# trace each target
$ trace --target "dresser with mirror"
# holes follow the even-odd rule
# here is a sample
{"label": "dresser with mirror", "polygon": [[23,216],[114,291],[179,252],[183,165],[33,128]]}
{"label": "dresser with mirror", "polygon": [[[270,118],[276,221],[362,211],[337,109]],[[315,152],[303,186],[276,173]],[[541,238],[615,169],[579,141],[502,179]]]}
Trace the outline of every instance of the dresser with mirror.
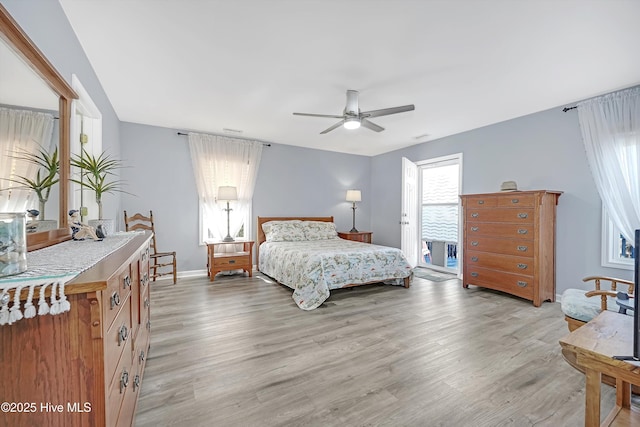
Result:
{"label": "dresser with mirror", "polygon": [[[67,226],[70,195],[70,133],[72,102],[78,95],[23,31],[4,6],[0,3],[0,57],[2,64],[0,75],[0,106],[52,111],[57,116],[55,137],[60,157],[59,182],[57,186],[57,200],[51,204],[57,211],[58,229],[27,234],[27,245],[31,255],[45,252],[64,257],[70,249],[78,250],[83,245],[80,255],[73,260],[86,266],[59,282],[65,286],[43,286],[51,279],[45,263],[44,274],[25,279],[20,275],[0,279],[0,321],[11,310],[10,321],[0,322],[0,395],[6,404],[0,416],[0,426],[131,426],[133,422],[150,344],[151,320],[150,316],[149,251],[150,233],[127,233],[121,245],[90,262],[86,262],[84,248],[112,246],[116,236],[109,236],[101,242],[75,242]],[[42,99],[35,89],[49,93],[49,105],[19,98],[34,91],[33,99]],[[46,304],[48,312],[33,309],[39,296]],[[10,62],[13,70],[24,70],[7,72]],[[26,272],[34,270],[30,262]],[[22,315],[15,316],[16,306]],[[27,307],[33,311],[27,316]]]}

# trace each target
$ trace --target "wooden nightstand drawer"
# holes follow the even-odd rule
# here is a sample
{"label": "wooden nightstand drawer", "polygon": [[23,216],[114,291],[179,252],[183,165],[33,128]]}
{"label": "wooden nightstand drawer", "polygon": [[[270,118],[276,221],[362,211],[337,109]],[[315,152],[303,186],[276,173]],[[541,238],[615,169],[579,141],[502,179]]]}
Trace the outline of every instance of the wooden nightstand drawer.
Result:
{"label": "wooden nightstand drawer", "polygon": [[234,255],[226,255],[222,254],[214,256],[214,260],[213,263],[214,267],[218,267],[229,266],[231,267],[241,265],[245,265],[250,262],[249,257],[249,252],[241,252],[239,253],[234,253]]}

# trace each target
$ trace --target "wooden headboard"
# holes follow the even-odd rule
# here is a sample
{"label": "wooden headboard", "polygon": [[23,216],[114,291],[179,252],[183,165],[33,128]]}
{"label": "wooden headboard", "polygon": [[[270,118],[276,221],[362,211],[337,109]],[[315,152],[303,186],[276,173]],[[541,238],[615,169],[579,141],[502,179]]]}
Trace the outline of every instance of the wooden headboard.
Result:
{"label": "wooden headboard", "polygon": [[257,216],[257,239],[255,248],[256,256],[256,268],[259,268],[259,247],[266,239],[265,233],[262,228],[262,224],[269,221],[284,221],[291,220],[312,221],[316,221],[333,222],[333,216],[325,217],[263,217]]}

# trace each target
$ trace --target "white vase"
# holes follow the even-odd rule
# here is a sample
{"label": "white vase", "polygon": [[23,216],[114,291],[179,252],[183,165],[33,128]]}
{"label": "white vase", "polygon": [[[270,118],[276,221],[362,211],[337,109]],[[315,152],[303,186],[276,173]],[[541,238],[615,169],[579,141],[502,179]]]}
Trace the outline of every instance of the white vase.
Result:
{"label": "white vase", "polygon": [[97,230],[100,225],[102,226],[102,229],[105,236],[109,236],[115,232],[115,220],[111,219],[94,219],[92,220],[88,220],[88,225],[92,227]]}

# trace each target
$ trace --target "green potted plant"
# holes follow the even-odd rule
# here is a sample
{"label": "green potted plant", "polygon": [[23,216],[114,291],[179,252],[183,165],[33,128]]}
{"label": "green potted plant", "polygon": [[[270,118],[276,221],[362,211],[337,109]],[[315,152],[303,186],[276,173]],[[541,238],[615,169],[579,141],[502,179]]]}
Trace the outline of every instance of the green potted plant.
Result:
{"label": "green potted plant", "polygon": [[45,205],[49,198],[51,187],[59,182],[59,166],[58,147],[50,155],[43,147],[36,153],[31,153],[24,150],[15,156],[16,159],[21,160],[37,165],[38,169],[35,178],[30,178],[23,176],[17,176],[9,181],[19,185],[11,188],[27,188],[35,192],[39,201],[38,212],[39,210],[39,224],[38,231],[56,228],[57,221],[51,220],[51,224],[46,223],[50,221],[45,221]]}
{"label": "green potted plant", "polygon": [[112,219],[103,219],[102,198],[104,194],[120,192],[128,193],[122,189],[123,181],[118,179],[108,179],[115,176],[115,171],[123,167],[120,160],[115,159],[103,152],[96,156],[89,153],[84,149],[80,155],[74,154],[71,159],[71,165],[80,169],[80,178],[70,178],[71,181],[94,192],[95,198],[98,208],[98,220],[90,220],[88,225],[102,225],[104,233],[108,235],[113,231],[115,221]]}

